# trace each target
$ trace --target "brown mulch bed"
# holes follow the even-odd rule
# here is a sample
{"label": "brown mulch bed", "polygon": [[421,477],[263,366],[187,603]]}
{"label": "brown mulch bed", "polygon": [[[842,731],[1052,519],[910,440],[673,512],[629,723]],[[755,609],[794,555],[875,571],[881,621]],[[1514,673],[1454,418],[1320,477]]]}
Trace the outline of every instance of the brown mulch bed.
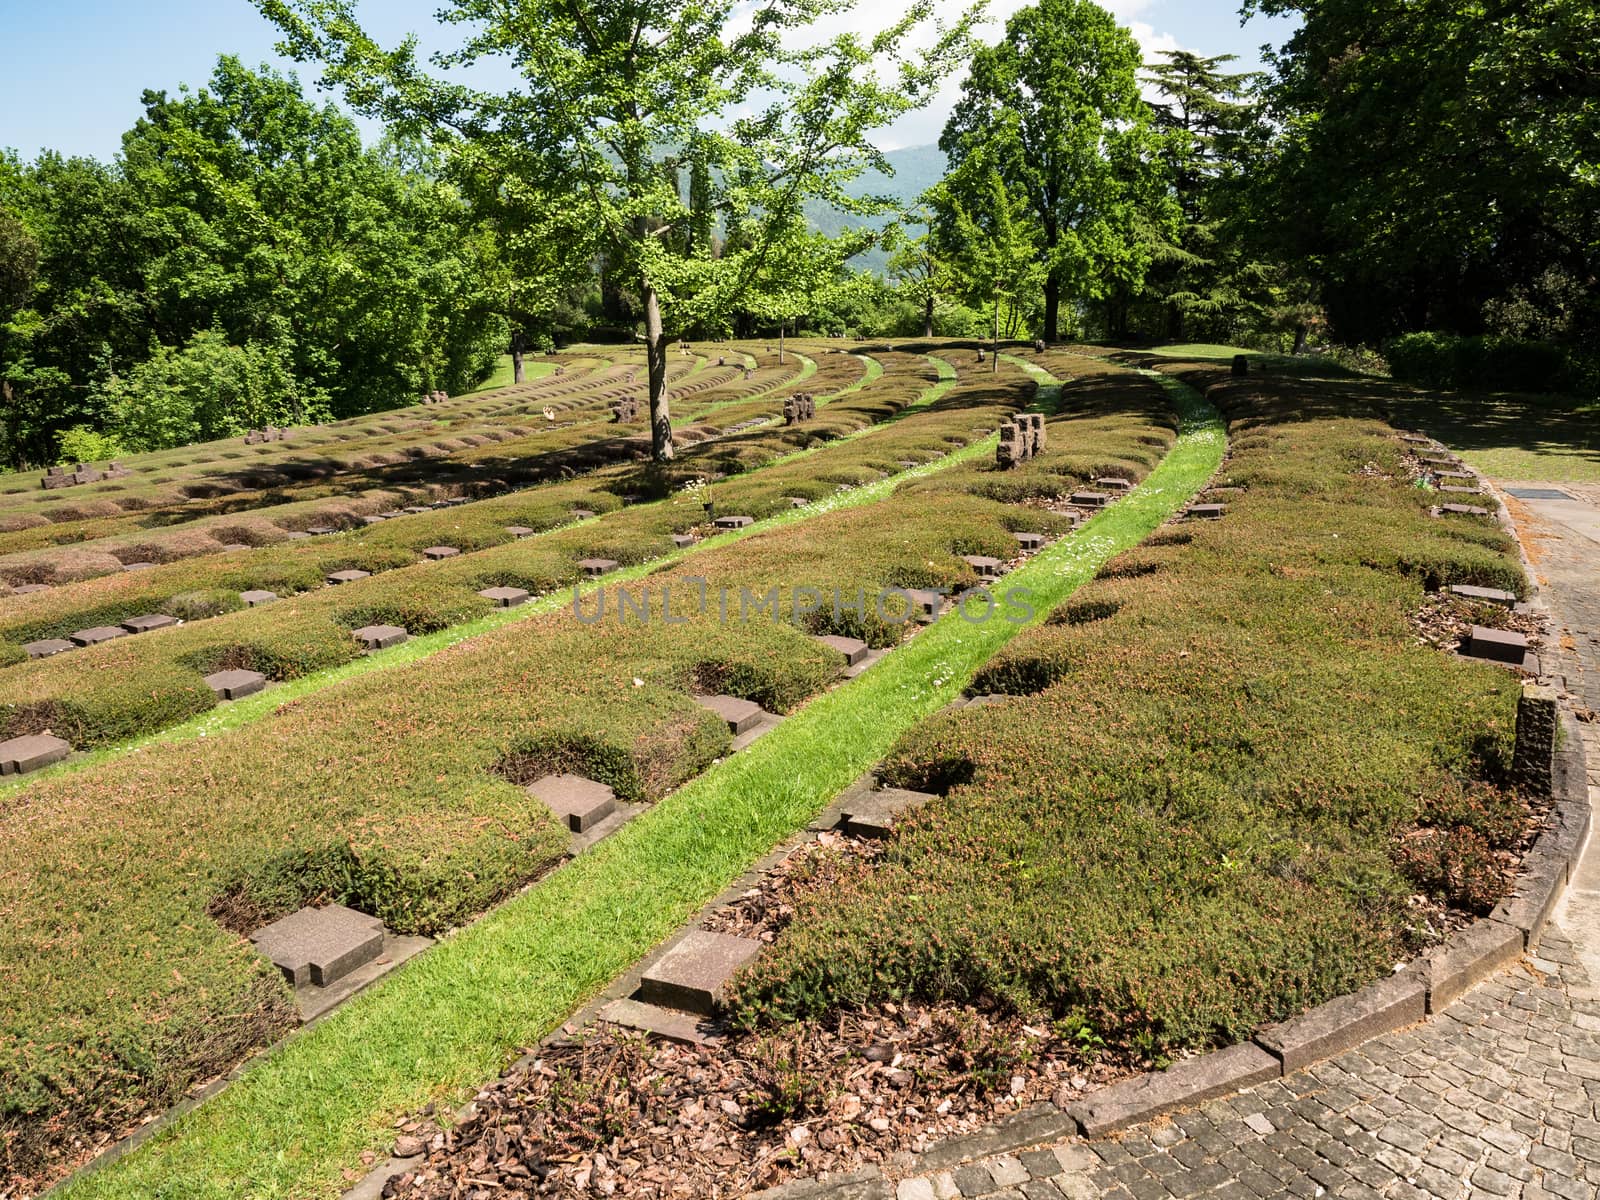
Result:
{"label": "brown mulch bed", "polygon": [[1541,645],[1545,628],[1543,619],[1537,615],[1516,613],[1499,605],[1474,603],[1442,592],[1428,595],[1420,608],[1412,614],[1411,623],[1420,640],[1446,651],[1455,651],[1468,637],[1473,625],[1522,633],[1529,638],[1530,645],[1536,648]]}

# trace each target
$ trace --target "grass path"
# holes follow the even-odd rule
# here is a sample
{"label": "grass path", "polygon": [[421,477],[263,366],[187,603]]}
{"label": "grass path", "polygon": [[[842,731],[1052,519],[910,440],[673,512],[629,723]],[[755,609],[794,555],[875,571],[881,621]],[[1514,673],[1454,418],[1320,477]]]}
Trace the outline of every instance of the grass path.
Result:
{"label": "grass path", "polygon": [[[436,1100],[447,1112],[523,1047],[535,1042],[682,923],[770,848],[814,817],[834,795],[878,761],[904,731],[956,698],[976,670],[1022,627],[1000,621],[973,623],[952,612],[859,678],[816,699],[746,751],[719,763],[597,846],[417,959],[259,1062],[218,1096],[178,1119],[135,1152],[64,1187],[69,1200],[333,1197],[347,1184],[363,1150],[386,1151],[395,1116]],[[1090,579],[1107,558],[1145,538],[1211,476],[1221,461],[1225,440],[1220,419],[1193,391],[1168,382],[1185,422],[1177,445],[1140,488],[1006,577],[1006,587],[1027,587],[1040,617]],[[927,472],[994,447],[993,438],[908,474]],[[901,476],[840,497],[868,503],[901,481]]]}

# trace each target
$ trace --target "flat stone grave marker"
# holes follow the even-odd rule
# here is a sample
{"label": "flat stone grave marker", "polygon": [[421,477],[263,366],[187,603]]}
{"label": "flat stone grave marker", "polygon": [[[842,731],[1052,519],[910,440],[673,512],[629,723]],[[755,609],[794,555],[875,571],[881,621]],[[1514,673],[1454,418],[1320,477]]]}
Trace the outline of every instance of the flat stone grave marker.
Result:
{"label": "flat stone grave marker", "polygon": [[311,533],[304,531],[292,530],[286,532],[286,540],[307,540],[311,538]]}
{"label": "flat stone grave marker", "polygon": [[1446,479],[1454,481],[1470,481],[1476,478],[1472,473],[1463,471],[1441,471],[1436,473],[1439,479]]}
{"label": "flat stone grave marker", "polygon": [[204,681],[217,695],[220,700],[236,700],[262,691],[266,684],[265,676],[259,672],[243,669],[233,669],[218,672],[205,676]]}
{"label": "flat stone grave marker", "polygon": [[619,563],[615,560],[600,558],[586,558],[578,561],[577,565],[588,576],[597,577],[617,569]]}
{"label": "flat stone grave marker", "polygon": [[259,951],[276,965],[293,986],[328,986],[381,954],[385,934],[380,920],[338,904],[322,908],[305,907],[251,934],[251,940]]}
{"label": "flat stone grave marker", "polygon": [[387,510],[378,514],[381,519],[388,520],[397,518],[406,514],[401,510]]}
{"label": "flat stone grave marker", "polygon": [[1433,466],[1454,466],[1459,461],[1452,456],[1435,454],[1419,456],[1419,461],[1426,465]]}
{"label": "flat stone grave marker", "polygon": [[68,635],[70,640],[78,646],[83,647],[97,644],[120,637],[127,636],[127,631],[119,626],[100,626],[77,631]]}
{"label": "flat stone grave marker", "polygon": [[1528,641],[1523,634],[1511,631],[1492,629],[1474,625],[1463,650],[1470,656],[1515,665],[1522,664],[1528,653]]}
{"label": "flat stone grave marker", "polygon": [[961,559],[974,569],[981,577],[994,578],[1000,574],[1002,564],[1000,560],[994,557],[979,555],[963,555]]}
{"label": "flat stone grave marker", "polygon": [[122,622],[122,628],[131,634],[136,634],[176,626],[178,623],[177,619],[165,614],[149,614],[132,617]]}
{"label": "flat stone grave marker", "polygon": [[1433,445],[1433,439],[1424,435],[1407,433],[1401,435],[1401,440],[1410,444],[1423,445]]}
{"label": "flat stone grave marker", "polygon": [[935,591],[919,589],[906,589],[912,601],[913,613],[918,620],[929,621],[936,619],[943,607],[945,597]]}
{"label": "flat stone grave marker", "polygon": [[38,659],[47,657],[76,648],[76,643],[65,639],[53,638],[55,639],[43,639],[25,644],[23,648],[30,659]]}
{"label": "flat stone grave marker", "polygon": [[33,594],[50,590],[50,585],[39,583],[17,585],[12,589],[14,594]]}
{"label": "flat stone grave marker", "polygon": [[448,498],[439,503],[444,507],[455,507],[464,505],[470,502],[469,498],[460,496]]}
{"label": "flat stone grave marker", "polygon": [[460,555],[460,550],[454,547],[441,546],[434,546],[422,550],[423,556],[434,561],[441,560]]}
{"label": "flat stone grave marker", "polygon": [[407,514],[418,515],[431,511],[431,508],[427,506],[407,506],[402,511]]}
{"label": "flat stone grave marker", "polygon": [[1112,497],[1106,493],[1083,491],[1074,493],[1069,498],[1068,503],[1075,506],[1094,508],[1102,508],[1111,502]]}
{"label": "flat stone grave marker", "polygon": [[1441,494],[1454,495],[1482,495],[1482,489],[1478,487],[1448,486],[1442,486],[1437,489]]}
{"label": "flat stone grave marker", "polygon": [[1126,492],[1132,489],[1132,482],[1122,477],[1102,477],[1093,481],[1096,485],[1109,491],[1118,492]]}
{"label": "flat stone grave marker", "polygon": [[592,519],[596,515],[594,511],[585,509],[574,509],[571,514],[573,520],[581,520]]}
{"label": "flat stone grave marker", "polygon": [[753,524],[753,518],[746,515],[728,515],[721,517],[715,518],[714,522],[715,527],[726,530],[737,530]]}
{"label": "flat stone grave marker", "polygon": [[314,536],[321,536],[331,534],[337,531],[335,527],[324,525],[317,525],[319,526],[307,527],[306,532]]}
{"label": "flat stone grave marker", "polygon": [[544,776],[527,788],[528,793],[547,805],[558,818],[562,819],[572,833],[583,834],[616,811],[615,793],[609,785],[575,774],[562,773]]}
{"label": "flat stone grave marker", "polygon": [[1201,519],[1219,520],[1225,515],[1226,506],[1222,504],[1208,504],[1192,505],[1188,511],[1190,516]]}
{"label": "flat stone grave marker", "polygon": [[518,526],[517,525],[504,527],[506,532],[516,538],[521,538],[532,534],[534,531],[531,527]]}
{"label": "flat stone grave marker", "polygon": [[757,955],[762,943],[753,939],[695,929],[687,932],[645,972],[637,996],[644,1002],[707,1016],[712,1014],[725,997],[727,985],[737,971]]}
{"label": "flat stone grave marker", "polygon": [[393,625],[380,624],[366,626],[352,631],[355,638],[363,643],[369,652],[388,648],[402,643],[408,640],[408,633],[405,628]]}
{"label": "flat stone grave marker", "polygon": [[225,552],[233,552],[246,551],[252,548],[250,545],[242,543],[225,544],[221,549]]}
{"label": "flat stone grave marker", "polygon": [[64,760],[71,752],[71,745],[63,739],[46,733],[23,736],[0,742],[0,774],[25,774]]}
{"label": "flat stone grave marker", "polygon": [[349,569],[330,573],[326,578],[326,582],[331,586],[336,586],[352,582],[369,577],[371,573],[363,570],[355,569]]}
{"label": "flat stone grave marker", "polygon": [[672,534],[671,540],[676,548],[682,549],[693,545],[697,542],[693,536],[686,534]]}
{"label": "flat stone grave marker", "polygon": [[1514,593],[1505,590],[1462,584],[1451,584],[1447,589],[1451,595],[1461,598],[1478,602],[1495,604],[1507,608],[1513,608],[1516,603],[1516,597]]}
{"label": "flat stone grave marker", "polygon": [[797,509],[805,507],[810,502],[803,497],[789,496],[783,498],[790,504],[791,508]]}
{"label": "flat stone grave marker", "polygon": [[378,514],[362,515],[361,520],[363,524],[368,527],[383,523],[387,518]]}
{"label": "flat stone grave marker", "polygon": [[157,564],[153,562],[140,561],[142,562],[125,563],[123,567],[123,571],[135,571],[146,570],[154,568]]}
{"label": "flat stone grave marker", "polygon": [[498,607],[505,608],[517,606],[526,602],[530,599],[530,593],[524,589],[507,586],[496,586],[481,590],[477,594],[481,597],[492,600]]}
{"label": "flat stone grave marker", "polygon": [[1017,531],[1012,535],[1024,552],[1033,552],[1043,548],[1046,539],[1043,534],[1027,531]]}
{"label": "flat stone grave marker", "polygon": [[895,788],[884,788],[876,790],[863,791],[845,801],[841,808],[841,829],[852,836],[868,838],[885,838],[891,833],[896,816],[922,806],[935,797],[930,794]]}
{"label": "flat stone grave marker", "polygon": [[1490,515],[1489,511],[1484,507],[1450,503],[1441,506],[1439,511],[1443,514],[1456,515],[1481,516],[1485,517]]}
{"label": "flat stone grave marker", "polygon": [[862,640],[841,635],[821,635],[816,639],[822,644],[840,653],[843,657],[846,666],[855,666],[866,658],[869,651],[867,644]]}
{"label": "flat stone grave marker", "polygon": [[738,735],[746,732],[759,723],[765,714],[763,709],[755,702],[738,697],[723,695],[694,695],[696,702],[716,713],[726,721],[732,734]]}
{"label": "flat stone grave marker", "polygon": [[266,590],[255,589],[240,592],[240,599],[250,608],[275,601],[279,598],[275,593]]}

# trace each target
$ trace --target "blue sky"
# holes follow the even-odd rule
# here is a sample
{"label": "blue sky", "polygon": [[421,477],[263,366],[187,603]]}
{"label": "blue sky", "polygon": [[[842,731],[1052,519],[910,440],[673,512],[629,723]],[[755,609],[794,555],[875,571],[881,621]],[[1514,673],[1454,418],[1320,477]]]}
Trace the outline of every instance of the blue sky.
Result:
{"label": "blue sky", "polygon": [[[180,83],[203,84],[220,53],[235,53],[252,65],[265,61],[287,66],[275,53],[276,30],[245,0],[0,0],[0,145],[31,159],[43,147],[108,159],[118,151],[121,133],[141,115],[140,94],[146,88],[176,91]],[[1178,46],[1206,53],[1235,53],[1249,66],[1258,64],[1261,44],[1282,42],[1292,25],[1258,18],[1241,29],[1236,0],[1102,0],[1149,50]],[[431,16],[445,0],[363,0],[360,10],[369,27],[387,43],[415,29],[426,47],[436,26]],[[912,145],[936,140],[955,90],[953,84],[934,107],[885,132],[884,146]],[[1025,0],[991,0],[991,12],[1000,19]],[[860,0],[853,24],[874,13],[872,0]],[[316,74],[309,66],[299,71],[308,86]],[[956,11],[958,0],[941,0],[941,7]]]}

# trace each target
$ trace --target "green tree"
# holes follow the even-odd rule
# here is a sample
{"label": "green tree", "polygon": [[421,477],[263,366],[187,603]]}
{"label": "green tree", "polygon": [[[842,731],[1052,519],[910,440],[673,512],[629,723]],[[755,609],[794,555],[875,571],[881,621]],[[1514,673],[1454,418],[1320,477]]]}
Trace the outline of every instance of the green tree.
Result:
{"label": "green tree", "polygon": [[934,234],[936,251],[950,263],[956,283],[965,301],[974,308],[991,308],[993,332],[993,370],[997,371],[1001,336],[1016,337],[1048,270],[1027,200],[1012,193],[994,163],[971,155],[944,182],[931,189],[927,198],[935,213]]}
{"label": "green tree", "polygon": [[973,154],[993,162],[1010,194],[1028,204],[1045,258],[1043,331],[1047,340],[1057,339],[1062,299],[1099,300],[1118,288],[1138,288],[1153,256],[1153,241],[1169,233],[1176,219],[1139,86],[1140,50],[1133,36],[1092,0],[1043,0],[1012,15],[1000,43],[976,51],[962,94],[939,141],[956,170]]}
{"label": "green tree", "polygon": [[[772,278],[773,252],[805,230],[804,203],[818,199],[850,211],[874,211],[873,203],[848,197],[843,185],[869,166],[886,165],[869,138],[874,130],[929,99],[939,79],[953,68],[967,22],[937,32],[930,51],[909,52],[908,38],[929,19],[929,0],[917,0],[893,26],[869,38],[848,32],[814,45],[803,44],[817,19],[840,8],[830,0],[775,0],[748,13],[733,0],[628,0],[600,5],[583,0],[530,0],[512,7],[489,0],[451,0],[440,20],[469,30],[458,48],[435,59],[452,77],[431,77],[417,61],[415,38],[386,51],[361,30],[349,0],[255,0],[259,8],[285,31],[288,52],[321,63],[357,108],[424,130],[445,144],[469,143],[527,183],[564,199],[595,234],[608,272],[636,289],[646,343],[653,450],[658,461],[674,454],[665,375],[670,330],[721,325],[762,278]],[[513,62],[522,77],[513,88],[483,91],[453,80],[490,58]],[[722,253],[710,241],[713,228],[726,238]]]}
{"label": "green tree", "polygon": [[1600,56],[1600,9],[1590,0],[1252,0],[1247,9],[1299,15],[1302,24],[1274,59],[1269,102],[1283,133],[1260,180],[1259,208],[1284,260],[1309,263],[1338,338],[1371,343],[1401,331],[1431,328],[1457,333],[1502,332],[1545,336],[1584,346],[1600,333],[1600,118],[1594,64]]}
{"label": "green tree", "polygon": [[949,295],[952,287],[949,266],[937,253],[930,225],[932,218],[926,210],[920,209],[907,216],[906,223],[924,230],[914,237],[906,234],[900,225],[892,226],[886,236],[885,249],[889,250],[888,273],[901,296],[917,305],[922,315],[922,336],[930,339],[934,334],[934,317],[939,301]]}

